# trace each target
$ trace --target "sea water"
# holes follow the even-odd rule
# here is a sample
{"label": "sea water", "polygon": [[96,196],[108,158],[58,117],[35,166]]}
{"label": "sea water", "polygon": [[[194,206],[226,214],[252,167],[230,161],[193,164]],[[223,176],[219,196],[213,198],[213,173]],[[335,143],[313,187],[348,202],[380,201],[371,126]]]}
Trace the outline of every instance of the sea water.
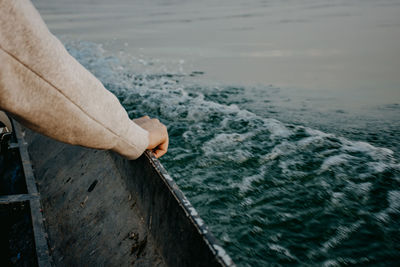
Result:
{"label": "sea water", "polygon": [[34,1],[52,30],[61,38],[70,53],[102,81],[106,88],[115,93],[132,118],[147,115],[158,118],[167,125],[170,137],[170,149],[161,161],[238,266],[301,265],[341,266],[346,265],[396,265],[400,260],[400,179],[399,145],[400,115],[399,47],[400,7],[397,1],[306,1],[122,1],[43,1]]}

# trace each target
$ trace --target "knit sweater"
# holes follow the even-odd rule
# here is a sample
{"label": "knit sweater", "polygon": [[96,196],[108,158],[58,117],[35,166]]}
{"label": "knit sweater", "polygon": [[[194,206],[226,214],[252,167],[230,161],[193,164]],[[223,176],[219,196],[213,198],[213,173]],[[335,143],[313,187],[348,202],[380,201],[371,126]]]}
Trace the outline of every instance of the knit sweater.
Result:
{"label": "knit sweater", "polygon": [[57,38],[51,34],[37,11],[29,0],[0,0],[0,109],[5,110],[27,127],[55,139],[66,143],[100,149],[111,149],[130,159],[135,159],[141,155],[148,146],[148,132],[130,120],[125,110],[114,95],[104,88],[103,84],[72,57]]}

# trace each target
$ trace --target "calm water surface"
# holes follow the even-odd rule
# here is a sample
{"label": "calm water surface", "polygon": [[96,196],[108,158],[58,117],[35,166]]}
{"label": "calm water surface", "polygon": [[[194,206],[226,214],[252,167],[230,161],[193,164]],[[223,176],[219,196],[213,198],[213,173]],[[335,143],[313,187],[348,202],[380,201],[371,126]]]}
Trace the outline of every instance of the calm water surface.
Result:
{"label": "calm water surface", "polygon": [[36,0],[35,4],[53,33],[60,37],[72,54],[104,83],[106,87],[117,95],[132,117],[147,115],[159,117],[168,127],[171,138],[171,151],[161,160],[171,174],[239,266],[285,265],[289,264],[334,266],[371,264],[378,265],[396,265],[400,260],[400,137],[400,2],[388,0],[379,1],[275,0],[168,1]]}

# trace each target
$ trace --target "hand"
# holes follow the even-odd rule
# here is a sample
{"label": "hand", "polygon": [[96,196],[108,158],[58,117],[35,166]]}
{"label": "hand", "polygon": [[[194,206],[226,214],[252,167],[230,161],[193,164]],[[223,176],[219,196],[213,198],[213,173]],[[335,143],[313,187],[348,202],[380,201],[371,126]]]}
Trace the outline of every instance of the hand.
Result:
{"label": "hand", "polygon": [[162,156],[167,152],[169,141],[168,134],[166,126],[159,121],[159,120],[154,118],[152,119],[148,116],[144,116],[144,117],[133,119],[134,122],[144,129],[149,132],[149,144],[147,148],[148,149],[153,151],[154,155],[158,158]]}

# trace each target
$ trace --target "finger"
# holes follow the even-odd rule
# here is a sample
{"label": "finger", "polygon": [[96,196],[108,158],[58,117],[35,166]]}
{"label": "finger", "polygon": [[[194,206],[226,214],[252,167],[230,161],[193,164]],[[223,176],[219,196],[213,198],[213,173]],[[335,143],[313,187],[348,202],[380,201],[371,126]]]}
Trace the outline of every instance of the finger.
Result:
{"label": "finger", "polygon": [[151,118],[147,115],[137,118],[133,119],[135,120],[147,120]]}
{"label": "finger", "polygon": [[166,151],[158,150],[154,151],[153,152],[156,158],[160,158],[161,157],[165,154],[166,154]]}
{"label": "finger", "polygon": [[156,158],[160,158],[162,156],[167,153],[169,142],[168,137],[167,140],[163,143],[159,145],[156,149],[154,153],[156,157]]}
{"label": "finger", "polygon": [[150,119],[150,117],[146,115],[146,116],[141,117],[133,119],[134,122],[137,123],[141,123],[146,121]]}
{"label": "finger", "polygon": [[153,152],[156,157],[156,158],[160,158],[161,157],[165,154],[166,154],[167,151],[166,150],[158,149],[157,147],[157,149],[153,151]]}

